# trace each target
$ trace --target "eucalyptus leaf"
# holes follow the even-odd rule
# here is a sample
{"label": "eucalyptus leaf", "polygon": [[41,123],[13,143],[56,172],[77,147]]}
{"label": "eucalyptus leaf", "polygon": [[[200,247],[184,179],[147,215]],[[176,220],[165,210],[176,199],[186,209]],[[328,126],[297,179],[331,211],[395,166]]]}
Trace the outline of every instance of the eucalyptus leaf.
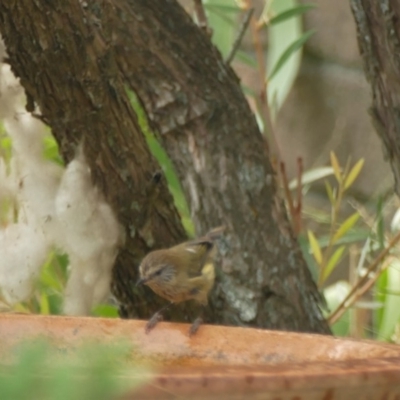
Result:
{"label": "eucalyptus leaf", "polygon": [[391,294],[390,291],[398,291],[400,287],[400,261],[393,259],[390,266],[386,270],[387,279],[386,282],[386,287],[387,293],[379,299],[375,299],[378,301],[382,301],[383,303],[382,317],[378,329],[378,337],[382,339],[389,340],[394,331],[396,325],[400,320],[400,297],[396,294]]}
{"label": "eucalyptus leaf", "polygon": [[237,32],[237,17],[241,11],[237,6],[235,0],[219,0],[217,4],[210,0],[205,0],[203,1],[207,16],[208,22],[213,31],[212,40],[214,44],[220,51],[224,58],[228,55],[232,47],[235,36]]}
{"label": "eucalyptus leaf", "polygon": [[317,263],[317,264],[321,266],[322,262],[322,254],[321,249],[317,240],[314,234],[311,230],[308,230],[308,236],[310,248]]}
{"label": "eucalyptus leaf", "polygon": [[340,226],[333,237],[332,242],[334,244],[336,244],[338,240],[354,226],[360,217],[360,213],[356,212],[353,214],[344,221]]}
{"label": "eucalyptus leaf", "polygon": [[[274,118],[284,102],[297,76],[301,60],[301,51],[295,51],[288,54],[287,50],[290,45],[298,41],[302,36],[302,26],[300,14],[279,23],[268,26],[268,44],[267,65],[268,71],[265,78],[267,80],[268,98],[270,106],[272,119]],[[262,17],[265,21],[269,20],[271,15],[274,16],[284,13],[298,6],[297,0],[272,0],[265,3]]]}
{"label": "eucalyptus leaf", "polygon": [[255,69],[257,68],[257,63],[255,59],[251,56],[244,52],[240,50],[239,49],[236,53],[236,59],[251,67]]}
{"label": "eucalyptus leaf", "polygon": [[346,249],[346,247],[342,245],[342,246],[338,247],[332,255],[323,271],[322,276],[322,281],[324,282],[330,275],[338,264],[342,257],[345,249]]}
{"label": "eucalyptus leaf", "polygon": [[292,55],[296,52],[301,49],[304,44],[315,32],[315,30],[312,30],[305,32],[300,38],[290,44],[282,54],[281,56],[276,63],[270,74],[267,80],[271,80],[279,71]]}
{"label": "eucalyptus leaf", "polygon": [[[304,185],[313,183],[323,178],[325,178],[334,174],[333,168],[331,167],[319,167],[305,172],[302,176],[301,182],[303,186]],[[289,184],[289,189],[293,190],[297,188],[298,186],[298,181],[297,179],[293,179]]]}
{"label": "eucalyptus leaf", "polygon": [[344,184],[344,189],[348,189],[353,183],[356,179],[361,171],[362,168],[364,164],[364,159],[360,159],[353,167],[350,171],[349,173],[346,177]]}
{"label": "eucalyptus leaf", "polygon": [[[343,235],[341,238],[336,241],[335,245],[350,244],[360,242],[365,242],[363,241],[367,240],[370,235],[370,231],[363,229],[356,229],[356,228],[352,230]],[[322,248],[326,247],[329,243],[329,236],[327,235],[320,235],[318,241],[319,243],[321,248]]]}
{"label": "eucalyptus leaf", "polygon": [[280,13],[273,17],[268,21],[268,24],[272,25],[280,23],[294,17],[299,16],[304,13],[316,7],[316,5],[310,4],[306,5],[299,5]]}
{"label": "eucalyptus leaf", "polygon": [[332,167],[334,171],[334,174],[336,178],[339,183],[342,181],[342,177],[341,168],[338,160],[334,152],[332,150],[330,153],[330,158]]}

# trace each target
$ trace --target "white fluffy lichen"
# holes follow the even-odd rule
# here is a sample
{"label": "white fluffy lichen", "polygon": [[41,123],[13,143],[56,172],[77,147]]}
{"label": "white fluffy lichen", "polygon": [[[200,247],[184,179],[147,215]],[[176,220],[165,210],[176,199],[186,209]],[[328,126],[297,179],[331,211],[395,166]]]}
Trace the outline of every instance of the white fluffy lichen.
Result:
{"label": "white fluffy lichen", "polygon": [[[0,152],[0,202],[7,200],[17,205],[17,214],[0,215],[0,291],[4,300],[11,305],[26,300],[31,296],[42,266],[52,248],[57,248],[69,255],[69,276],[65,291],[64,302],[64,313],[71,315],[87,315],[95,305],[105,299],[109,292],[111,273],[121,236],[117,220],[110,207],[92,183],[90,170],[85,160],[82,147],[78,150],[75,158],[65,169],[49,160],[43,159],[43,138],[47,134],[44,125],[24,109],[24,100],[22,87],[11,71],[8,65],[0,64],[0,117],[3,121],[3,125],[12,142],[12,158],[6,162]],[[4,58],[4,47],[0,42],[0,57]]]}
{"label": "white fluffy lichen", "polygon": [[77,156],[67,167],[61,181],[55,201],[56,218],[59,223],[62,234],[59,239],[59,245],[68,253],[70,261],[70,278],[66,287],[64,308],[66,313],[70,315],[76,315],[87,314],[94,305],[104,299],[109,290],[111,275],[111,269],[114,263],[119,236],[119,226],[109,205],[105,203],[97,189],[92,186],[90,172],[81,150],[79,150]]}
{"label": "white fluffy lichen", "polygon": [[31,295],[33,284],[39,275],[40,267],[46,260],[48,249],[46,241],[42,232],[31,225],[21,222],[9,225],[4,229],[0,230],[0,286],[5,300],[10,304],[14,304],[26,300]]}

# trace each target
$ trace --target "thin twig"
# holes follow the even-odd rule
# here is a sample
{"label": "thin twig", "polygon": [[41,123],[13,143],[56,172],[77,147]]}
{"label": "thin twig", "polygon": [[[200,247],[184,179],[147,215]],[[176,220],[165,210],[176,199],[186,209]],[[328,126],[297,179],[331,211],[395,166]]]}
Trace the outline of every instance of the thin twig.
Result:
{"label": "thin twig", "polygon": [[281,181],[282,183],[285,195],[288,205],[290,215],[293,226],[294,231],[295,229],[295,209],[292,197],[289,186],[286,170],[284,162],[280,162]]}
{"label": "thin twig", "polygon": [[295,209],[296,213],[296,222],[295,226],[297,235],[301,230],[302,222],[301,218],[302,202],[302,186],[303,164],[303,159],[300,157],[298,157],[297,162],[298,169],[297,170],[297,200]]}
{"label": "thin twig", "polygon": [[225,61],[225,62],[228,66],[232,61],[240,45],[244,35],[249,25],[252,16],[254,12],[254,8],[251,8],[247,10],[242,22],[242,24],[240,28],[237,36],[234,42],[230,52],[227,57]]}
{"label": "thin twig", "polygon": [[360,296],[355,296],[358,291],[365,285],[369,282],[369,274],[375,270],[381,262],[385,259],[389,252],[400,239],[400,232],[398,232],[396,236],[392,239],[387,247],[383,249],[370,265],[367,270],[363,277],[361,277],[357,283],[353,287],[345,298],[342,302],[336,309],[328,318],[327,320],[330,325],[334,324],[344,313],[348,308]]}
{"label": "thin twig", "polygon": [[379,271],[379,275],[378,273],[373,276],[363,287],[358,290],[357,294],[357,298],[355,298],[354,302],[356,301],[369,290],[370,290],[372,286],[377,280],[382,272],[384,272],[390,265],[390,263],[388,262],[381,267]]}

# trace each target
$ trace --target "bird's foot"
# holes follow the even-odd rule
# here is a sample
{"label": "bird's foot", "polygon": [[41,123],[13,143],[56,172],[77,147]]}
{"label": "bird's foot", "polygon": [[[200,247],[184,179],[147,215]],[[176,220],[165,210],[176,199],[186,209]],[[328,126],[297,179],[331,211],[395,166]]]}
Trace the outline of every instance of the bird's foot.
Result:
{"label": "bird's foot", "polygon": [[203,319],[200,317],[198,317],[193,323],[190,328],[189,331],[189,336],[192,336],[197,333],[198,330],[201,324],[203,323]]}
{"label": "bird's foot", "polygon": [[156,312],[147,323],[145,327],[145,331],[147,335],[157,324],[159,322],[163,320],[163,317],[161,313],[160,312]]}

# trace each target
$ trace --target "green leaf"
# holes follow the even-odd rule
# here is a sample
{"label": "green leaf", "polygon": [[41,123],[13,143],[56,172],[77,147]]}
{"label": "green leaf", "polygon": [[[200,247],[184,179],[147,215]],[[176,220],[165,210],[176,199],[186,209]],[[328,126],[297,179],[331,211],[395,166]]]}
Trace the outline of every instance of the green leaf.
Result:
{"label": "green leaf", "polygon": [[[347,244],[351,244],[359,242],[365,242],[368,238],[370,234],[369,232],[364,229],[356,229],[356,228],[349,232],[348,232],[339,239],[335,244],[338,245]],[[329,236],[327,235],[320,235],[318,241],[321,248],[322,249],[328,246],[329,242]]]}
{"label": "green leaf", "polygon": [[118,318],[119,316],[117,307],[110,304],[99,304],[92,310],[92,314],[95,316],[100,317],[114,318]]}
{"label": "green leaf", "polygon": [[341,247],[337,248],[330,258],[323,272],[322,277],[323,282],[328,278],[335,268],[340,260],[346,247],[344,246],[339,246]]}
{"label": "green leaf", "polygon": [[334,171],[334,174],[336,178],[339,183],[342,181],[341,168],[337,158],[334,152],[332,150],[330,153],[330,158],[332,167]]}
{"label": "green leaf", "polygon": [[301,37],[288,46],[276,63],[270,74],[268,78],[268,81],[272,79],[276,73],[278,73],[281,68],[291,56],[293,54],[300,49],[301,49],[304,44],[315,32],[315,30],[310,30],[302,35]]}
{"label": "green leaf", "polygon": [[235,25],[235,20],[232,18],[227,16],[225,12],[215,8],[210,8],[210,15],[208,19],[208,22],[211,18],[216,17],[217,17],[223,21],[230,26],[234,27]]}
{"label": "green leaf", "polygon": [[40,314],[45,315],[49,315],[50,313],[50,306],[48,296],[46,295],[47,294],[43,292],[41,293],[40,294]]}
{"label": "green leaf", "polygon": [[335,194],[332,188],[332,187],[328,181],[325,181],[325,185],[327,194],[331,204],[333,205],[335,201]]}
{"label": "green leaf", "polygon": [[251,67],[255,69],[257,68],[257,63],[255,59],[251,56],[244,52],[245,51],[238,50],[236,54],[236,59]]}
{"label": "green leaf", "polygon": [[346,219],[336,232],[332,240],[333,245],[334,244],[347,232],[355,225],[361,215],[357,212],[356,212]]}
{"label": "green leaf", "polygon": [[242,89],[245,95],[250,96],[254,98],[256,95],[256,94],[253,89],[248,86],[244,85],[242,85]]}
{"label": "green leaf", "polygon": [[241,10],[239,7],[235,6],[228,5],[222,4],[209,3],[205,3],[204,6],[205,9],[208,10],[212,11],[219,10],[219,11],[235,13],[241,12]]}
{"label": "green leaf", "polygon": [[60,155],[58,145],[55,139],[52,135],[49,134],[44,137],[44,142],[43,140],[44,148],[43,152],[45,160],[50,160],[60,165],[64,165],[64,163]]}
{"label": "green leaf", "polygon": [[322,262],[322,255],[320,247],[316,238],[314,234],[311,230],[308,230],[308,236],[310,247],[314,256],[315,259],[319,266]]}
{"label": "green leaf", "polygon": [[356,179],[361,171],[362,168],[364,164],[364,159],[360,159],[353,167],[347,176],[344,183],[344,189],[348,189]]}
{"label": "green leaf", "polygon": [[[275,74],[272,80],[268,78],[269,73],[267,72],[265,78],[268,82],[267,92],[272,119],[274,119],[278,111],[281,107],[290,91],[297,76],[300,67],[301,59],[301,51],[293,53],[279,70]],[[303,31],[301,17],[295,16],[281,23],[272,25],[268,25],[268,42],[267,65],[267,71],[271,72],[288,47],[302,36]],[[262,15],[263,21],[268,21],[270,16],[281,14],[299,5],[297,0],[278,0],[273,1],[265,1],[265,6]]]}
{"label": "green leaf", "polygon": [[280,23],[287,20],[287,19],[298,16],[316,7],[316,5],[310,4],[306,5],[302,5],[296,6],[290,9],[280,13],[275,16],[268,21],[268,24],[272,25]]}
{"label": "green leaf", "polygon": [[[306,171],[302,176],[302,185],[310,184],[315,182],[320,179],[324,178],[328,176],[333,175],[334,172],[332,167],[318,167],[320,168],[315,168],[311,170]],[[297,179],[293,179],[289,184],[289,188],[292,190],[296,189],[298,185],[298,181]]]}
{"label": "green leaf", "polygon": [[173,165],[170,159],[161,145],[151,131],[144,112],[135,95],[133,92],[129,92],[128,91],[132,106],[138,118],[140,127],[144,134],[151,153],[157,160],[165,174],[169,189],[174,199],[174,202],[178,210],[181,217],[185,223],[185,228],[187,228],[189,233],[195,231],[190,216],[189,209],[178,178]]}
{"label": "green leaf", "polygon": [[380,298],[375,300],[382,301],[384,305],[381,311],[381,317],[379,326],[377,326],[378,330],[378,338],[381,339],[389,340],[394,331],[396,325],[400,319],[400,296],[393,294],[388,294],[392,291],[398,290],[400,286],[400,261],[393,259],[391,265],[382,273],[386,275],[386,281],[385,279],[387,293],[384,295],[381,294]]}
{"label": "green leaf", "polygon": [[235,0],[220,0],[217,5],[211,0],[204,0],[204,5],[206,9],[208,23],[213,30],[212,41],[222,54],[224,58],[228,55],[232,47],[235,36],[237,31],[236,16],[235,14],[239,14],[241,10],[237,6]]}
{"label": "green leaf", "polygon": [[55,265],[59,262],[59,255],[57,255],[52,251],[48,256],[48,257],[45,263],[42,267],[40,275],[39,284],[41,290],[53,291],[53,293],[57,292],[61,293],[63,290],[63,280],[64,276],[58,276],[55,269]]}
{"label": "green leaf", "polygon": [[8,136],[0,136],[0,153],[7,163],[8,162],[9,162],[11,157],[12,151],[12,142],[10,137]]}

